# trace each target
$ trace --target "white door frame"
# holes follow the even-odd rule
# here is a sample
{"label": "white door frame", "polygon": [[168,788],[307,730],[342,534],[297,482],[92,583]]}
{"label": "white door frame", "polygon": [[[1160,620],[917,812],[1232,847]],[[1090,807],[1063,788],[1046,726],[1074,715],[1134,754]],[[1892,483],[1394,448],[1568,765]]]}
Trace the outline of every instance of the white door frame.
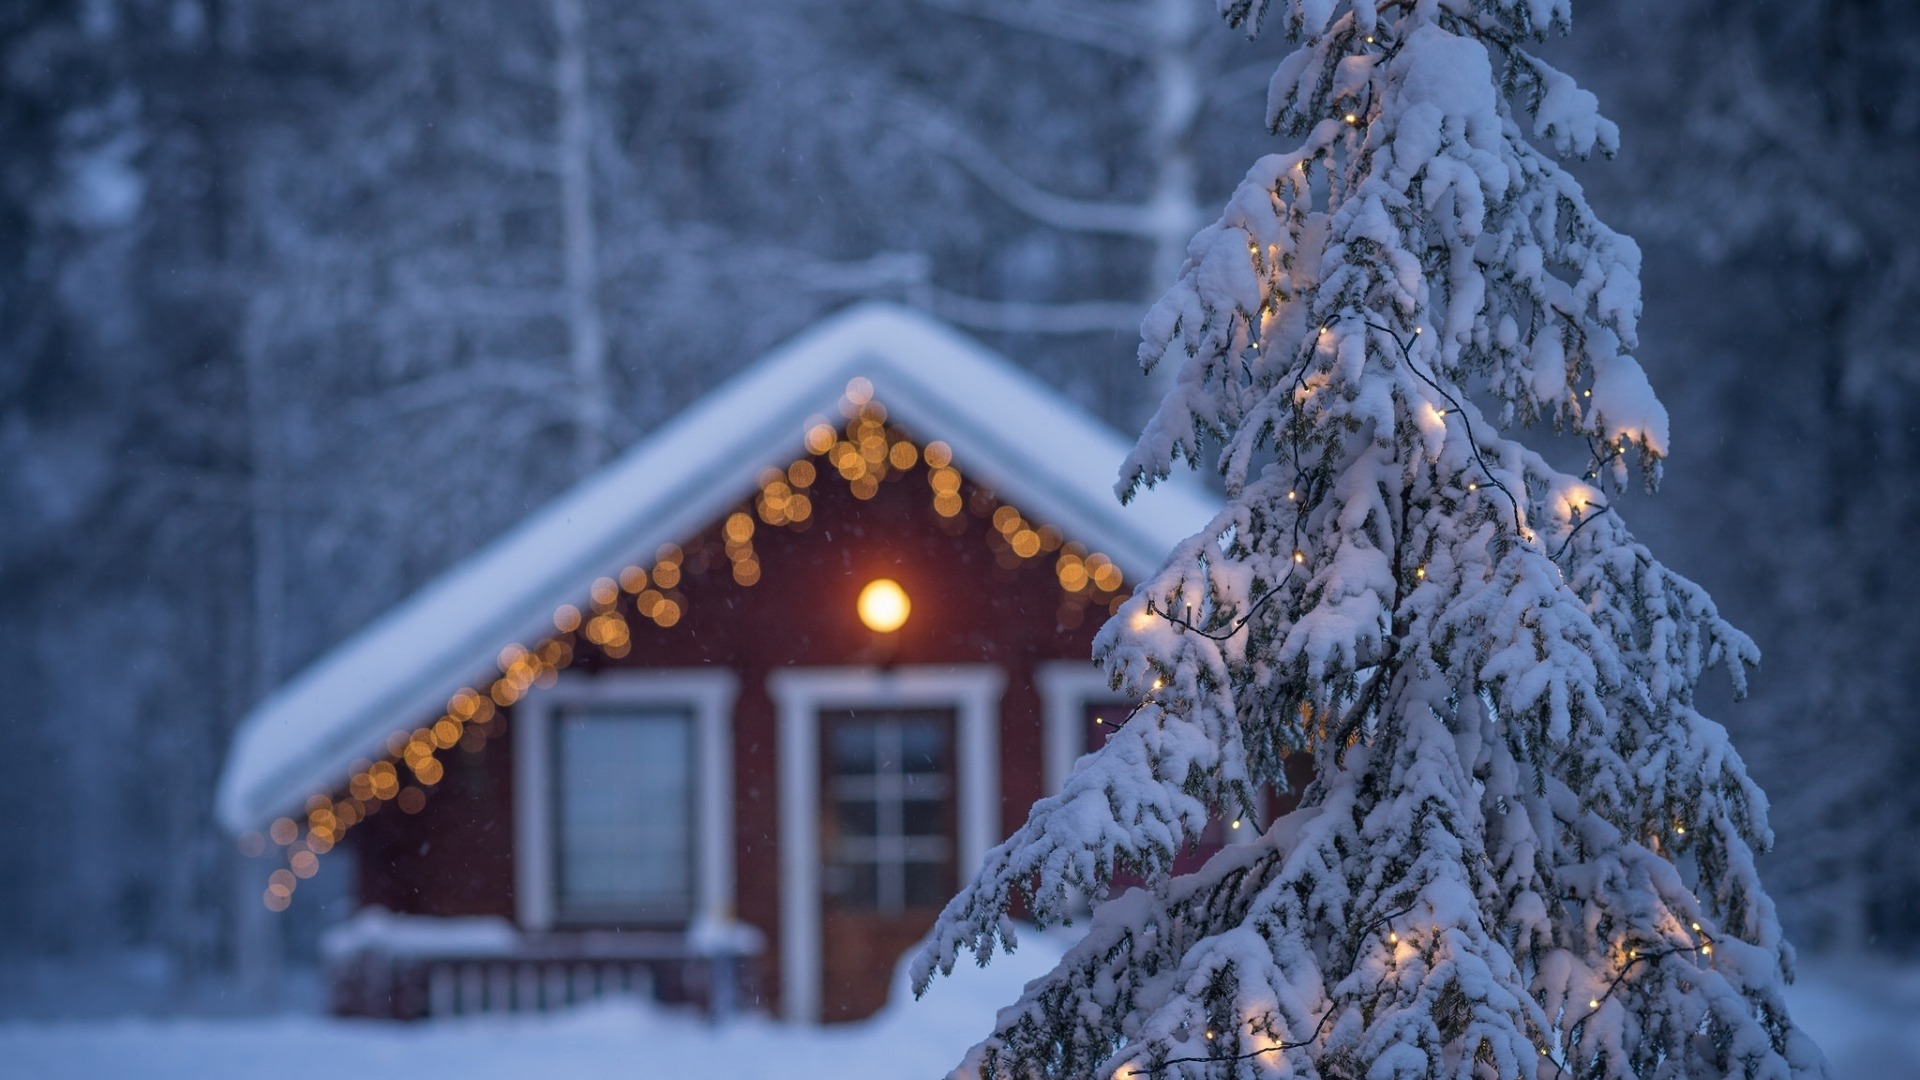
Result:
{"label": "white door frame", "polygon": [[814,1023],[822,1017],[821,866],[819,844],[819,715],[826,708],[940,707],[956,709],[955,753],[958,869],[962,883],[976,871],[999,833],[999,707],[1006,680],[1003,670],[994,665],[930,665],[880,669],[861,667],[787,668],[770,673],[767,687],[776,707],[779,794],[781,1014],[789,1022]]}

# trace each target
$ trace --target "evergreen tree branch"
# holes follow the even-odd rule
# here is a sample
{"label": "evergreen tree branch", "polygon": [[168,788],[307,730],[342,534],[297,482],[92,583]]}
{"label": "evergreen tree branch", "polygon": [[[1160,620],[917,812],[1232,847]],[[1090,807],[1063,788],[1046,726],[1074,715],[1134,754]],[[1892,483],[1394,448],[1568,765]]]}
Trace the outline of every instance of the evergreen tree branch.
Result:
{"label": "evergreen tree branch", "polygon": [[[1269,1054],[1315,1045],[1324,1035],[1326,1027],[1338,1010],[1334,1005],[1323,1012],[1311,1035],[1292,1042],[1279,1042],[1272,1046],[1239,1054],[1195,1056],[1167,1058],[1150,1067],[1131,1070],[1128,1076],[1150,1076],[1166,1071],[1173,1065],[1189,1063],[1219,1064],[1253,1060]],[[1393,920],[1412,912],[1417,905],[1411,905],[1396,911],[1387,913],[1366,926],[1357,936],[1346,969],[1348,975],[1359,966],[1361,950],[1367,940],[1375,933]],[[1204,1034],[1209,1042],[1214,1041],[1215,1033],[1210,1030]]]}
{"label": "evergreen tree branch", "polygon": [[[1697,587],[1660,566],[1588,487],[1507,432],[1545,417],[1589,440],[1589,480],[1637,446],[1650,481],[1666,448],[1667,418],[1632,355],[1639,306],[1638,249],[1600,223],[1554,157],[1608,149],[1612,136],[1589,94],[1512,48],[1569,19],[1566,0],[1337,6],[1275,0],[1297,45],[1272,80],[1275,126],[1305,136],[1299,149],[1256,161],[1218,221],[1193,239],[1179,282],[1145,317],[1139,358],[1175,366],[1175,384],[1123,468],[1121,494],[1208,456],[1226,482],[1228,506],[1143,583],[1096,640],[1096,657],[1142,708],[997,850],[971,888],[947,906],[916,968],[916,986],[969,947],[979,959],[1009,939],[1004,917],[1017,897],[1041,921],[1059,917],[1068,888],[1109,883],[1114,866],[1135,867],[1150,885],[1097,906],[1090,934],[1008,1011],[964,1067],[995,1078],[1121,1073],[1210,1076],[1258,1059],[1262,1073],[1302,1080],[1355,1076],[1534,1078],[1556,1067],[1585,1078],[1824,1076],[1825,1064],[1787,1018],[1780,989],[1790,957],[1751,860],[1767,840],[1764,803],[1724,733],[1691,704],[1705,667],[1726,662],[1737,687],[1756,652]],[[1172,875],[1170,853],[1197,837],[1208,812],[1284,775],[1285,755],[1303,747],[1315,755],[1302,809],[1190,875]],[[1348,934],[1362,912],[1412,904],[1431,913],[1407,940]],[[1681,925],[1700,934],[1697,966],[1657,943],[1642,962],[1624,942],[1670,942]],[[1505,408],[1490,432],[1472,399],[1480,391]],[[1226,14],[1256,24],[1267,6],[1245,3]],[[1210,1035],[1207,1055],[1181,1052],[1196,1030]],[[1245,1032],[1277,1043],[1242,1052]],[[1508,502],[1472,497],[1484,482]]]}

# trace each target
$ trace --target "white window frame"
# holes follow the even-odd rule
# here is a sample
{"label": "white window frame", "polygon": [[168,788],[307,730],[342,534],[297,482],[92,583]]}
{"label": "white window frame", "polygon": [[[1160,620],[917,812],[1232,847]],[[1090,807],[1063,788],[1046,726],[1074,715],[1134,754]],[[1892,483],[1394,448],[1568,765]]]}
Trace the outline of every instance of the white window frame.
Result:
{"label": "white window frame", "polygon": [[999,837],[999,743],[1000,701],[1007,677],[994,665],[927,665],[879,670],[861,667],[788,668],[769,674],[767,687],[777,709],[778,737],[782,1017],[793,1023],[817,1023],[822,1015],[822,978],[819,716],[826,709],[951,708],[956,712],[955,754],[956,850],[959,881],[968,881]]}
{"label": "white window frame", "polygon": [[690,922],[730,920],[734,907],[732,709],[739,685],[735,674],[722,668],[693,668],[562,674],[553,687],[534,692],[516,706],[510,727],[514,741],[516,914],[521,927],[536,931],[552,930],[556,921],[554,866],[554,728],[563,709],[580,705],[624,705],[688,710],[692,713],[695,766],[693,805],[693,890]]}
{"label": "white window frame", "polygon": [[[1047,661],[1036,666],[1035,680],[1042,699],[1043,717],[1043,771],[1046,796],[1059,793],[1075,763],[1084,753],[1086,707],[1089,702],[1120,699],[1122,695],[1112,689],[1105,670],[1089,661]],[[1260,834],[1258,829],[1243,828],[1229,831],[1226,838],[1228,844],[1252,842]],[[1256,818],[1264,824],[1270,816],[1265,793],[1256,793]],[[1122,718],[1116,717],[1112,721],[1118,726]]]}
{"label": "white window frame", "polygon": [[1118,700],[1123,696],[1111,688],[1105,671],[1091,661],[1047,661],[1036,666],[1035,681],[1042,700],[1043,716],[1043,761],[1044,795],[1058,794],[1075,763],[1085,752],[1085,711],[1087,702],[1104,699]]}

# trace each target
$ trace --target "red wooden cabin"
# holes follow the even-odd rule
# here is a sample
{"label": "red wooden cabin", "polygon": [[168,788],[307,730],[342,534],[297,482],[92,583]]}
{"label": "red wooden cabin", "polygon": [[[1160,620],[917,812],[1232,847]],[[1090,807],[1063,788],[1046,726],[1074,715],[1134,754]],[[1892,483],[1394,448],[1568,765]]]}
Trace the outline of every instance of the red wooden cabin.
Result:
{"label": "red wooden cabin", "polygon": [[[327,654],[244,720],[222,780],[218,812],[234,833],[269,835],[286,863],[265,882],[267,907],[282,911],[324,862],[349,861],[364,912],[334,935],[335,1000],[343,1011],[393,1015],[555,1005],[619,988],[722,1008],[746,998],[798,1021],[858,1019],[883,1004],[893,967],[972,868],[1090,744],[1094,714],[1125,712],[1088,659],[1094,632],[1138,578],[1218,508],[1216,497],[1181,477],[1123,509],[1110,492],[1124,440],[982,347],[915,313],[872,305],[837,317],[758,363],[605,468]],[[877,580],[894,582],[908,607],[897,629],[857,599]]]}

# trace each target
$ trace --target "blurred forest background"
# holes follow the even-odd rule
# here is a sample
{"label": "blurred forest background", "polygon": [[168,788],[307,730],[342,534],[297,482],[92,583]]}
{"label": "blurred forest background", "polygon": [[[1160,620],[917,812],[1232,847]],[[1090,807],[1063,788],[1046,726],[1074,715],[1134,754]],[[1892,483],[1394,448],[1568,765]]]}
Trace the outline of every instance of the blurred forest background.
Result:
{"label": "blurred forest background", "polygon": [[[132,973],[165,988],[219,981],[261,888],[210,819],[211,792],[231,728],[267,690],[773,345],[849,301],[889,297],[954,320],[1124,430],[1138,430],[1151,398],[1132,360],[1138,316],[1176,272],[1183,246],[1271,139],[1261,131],[1265,84],[1283,42],[1246,43],[1198,0],[742,0],[719,4],[571,0],[8,0],[0,13],[0,649],[7,659],[0,748],[0,966]],[[1920,7],[1904,0],[1584,0],[1558,56],[1624,129],[1620,159],[1578,167],[1600,214],[1646,251],[1642,357],[1674,416],[1674,453],[1661,494],[1622,500],[1628,519],[1675,568],[1702,581],[1766,655],[1749,701],[1712,703],[1771,796],[1779,846],[1764,864],[1784,918],[1803,949],[1920,948],[1920,737],[1910,684],[1920,647],[1911,543],[1920,521]],[[298,962],[328,916],[323,875],[274,926]]]}

